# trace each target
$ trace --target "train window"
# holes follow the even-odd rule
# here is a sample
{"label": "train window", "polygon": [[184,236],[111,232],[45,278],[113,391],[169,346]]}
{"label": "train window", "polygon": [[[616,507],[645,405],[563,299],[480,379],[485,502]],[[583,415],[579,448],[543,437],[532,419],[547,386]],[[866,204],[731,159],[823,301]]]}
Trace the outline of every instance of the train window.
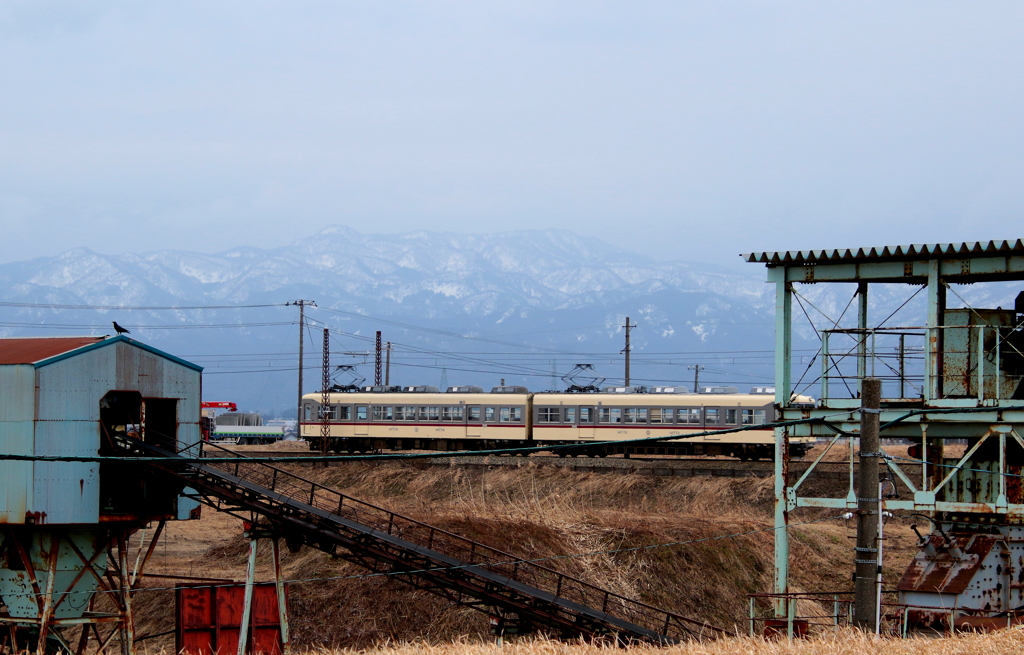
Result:
{"label": "train window", "polygon": [[622,410],[619,408],[614,408],[600,407],[599,423],[607,423],[618,424],[622,422]]}
{"label": "train window", "polygon": [[743,425],[760,425],[766,423],[766,410],[762,409],[744,409],[742,412],[742,421]]}
{"label": "train window", "polygon": [[304,420],[307,421],[311,420],[312,409],[312,405],[308,404],[304,404]]}
{"label": "train window", "polygon": [[538,423],[556,423],[560,422],[560,408],[556,407],[540,407],[538,410]]}
{"label": "train window", "polygon": [[495,411],[496,411],[494,407],[487,407],[485,410],[485,422],[490,423],[495,422]]}
{"label": "train window", "polygon": [[707,408],[705,411],[705,422],[717,424],[719,422],[720,412],[720,408]]}
{"label": "train window", "polygon": [[463,406],[455,406],[451,408],[451,420],[460,422],[463,421]]}
{"label": "train window", "polygon": [[383,412],[384,408],[381,406],[372,406],[372,421],[378,422],[383,420]]}
{"label": "train window", "polygon": [[336,411],[336,420],[351,420],[352,406],[343,405],[341,406],[332,406]]}
{"label": "train window", "polygon": [[738,411],[735,409],[725,409],[725,423],[728,424],[735,425],[737,422],[737,415]]}
{"label": "train window", "polygon": [[384,408],[384,413],[383,420],[390,421],[394,420],[394,407],[388,406]]}
{"label": "train window", "polygon": [[427,407],[423,406],[418,406],[418,418],[421,422],[427,420]]}
{"label": "train window", "polygon": [[356,411],[356,421],[368,421],[368,406],[357,406]]}
{"label": "train window", "polygon": [[690,408],[688,409],[683,409],[679,410],[679,423],[700,424],[701,422],[701,408]]}
{"label": "train window", "polygon": [[500,416],[499,421],[505,423],[510,422],[510,408],[506,407],[502,407],[499,411],[500,411]]}
{"label": "train window", "polygon": [[579,423],[593,423],[593,408],[589,407],[581,407],[579,410]]}
{"label": "train window", "polygon": [[674,419],[675,410],[672,408],[662,408],[662,416],[663,422],[669,424],[673,423]]}
{"label": "train window", "polygon": [[647,423],[648,411],[646,408],[627,408],[625,411],[625,423]]}
{"label": "train window", "polygon": [[522,417],[523,407],[512,407],[511,410],[511,418],[512,422],[520,422],[523,420]]}
{"label": "train window", "polygon": [[568,423],[573,424],[575,423],[576,411],[576,407],[565,407],[564,410],[564,422]]}
{"label": "train window", "polygon": [[662,423],[662,409],[658,408],[654,408],[650,410],[650,424],[658,424]]}
{"label": "train window", "polygon": [[452,421],[452,407],[441,407],[441,421]]}
{"label": "train window", "polygon": [[481,419],[481,409],[478,405],[474,407],[468,407],[468,420],[471,422],[479,422]]}
{"label": "train window", "polygon": [[434,421],[439,420],[439,407],[426,407],[427,416],[427,420]]}

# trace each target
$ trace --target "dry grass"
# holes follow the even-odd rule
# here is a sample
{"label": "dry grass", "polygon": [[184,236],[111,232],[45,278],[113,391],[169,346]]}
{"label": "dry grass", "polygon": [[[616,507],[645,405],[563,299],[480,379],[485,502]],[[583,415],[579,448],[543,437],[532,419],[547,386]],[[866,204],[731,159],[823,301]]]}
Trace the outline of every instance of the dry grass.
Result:
{"label": "dry grass", "polygon": [[[530,558],[584,554],[550,562],[554,568],[660,607],[726,627],[746,630],[746,594],[767,591],[771,585],[773,535],[763,531],[728,539],[622,553],[593,553],[761,530],[772,526],[772,480],[753,478],[682,478],[586,473],[524,463],[523,467],[498,467],[485,471],[398,464],[364,463],[318,468],[296,466],[296,471],[359,498]],[[298,583],[291,587],[291,622],[297,648],[371,647],[381,643],[416,642],[415,649],[490,648],[486,617],[383,576]],[[238,521],[205,509],[203,520],[172,523],[152,565],[152,572],[242,579],[247,551]],[[793,590],[849,589],[853,527],[838,520],[793,529]],[[364,573],[352,565],[308,548],[284,558],[285,574],[290,579],[341,578]],[[173,603],[168,592],[140,593],[140,636],[173,629]],[[913,538],[908,528],[894,525],[890,532],[888,580],[893,584],[909,560]],[[173,647],[173,639],[160,638],[145,642],[151,652]],[[257,575],[271,579],[269,553],[261,554]],[[465,638],[478,646],[427,646],[423,643],[447,644]],[[532,642],[538,650],[562,650],[562,645]],[[740,641],[732,651],[688,651],[684,652],[745,652],[748,642]],[[151,586],[168,582],[156,579]]]}
{"label": "dry grass", "polygon": [[689,643],[666,648],[635,646],[624,649],[613,646],[526,639],[499,646],[493,643],[470,642],[463,640],[440,644],[420,642],[393,645],[388,644],[365,650],[342,650],[320,651],[327,655],[347,655],[357,653],[361,655],[610,655],[616,653],[635,655],[989,655],[1018,652],[1024,647],[1024,633],[1019,628],[991,634],[968,634],[945,638],[924,638],[904,639],[880,638],[850,630],[834,632],[803,640],[779,641],[746,638],[728,639],[706,643]]}

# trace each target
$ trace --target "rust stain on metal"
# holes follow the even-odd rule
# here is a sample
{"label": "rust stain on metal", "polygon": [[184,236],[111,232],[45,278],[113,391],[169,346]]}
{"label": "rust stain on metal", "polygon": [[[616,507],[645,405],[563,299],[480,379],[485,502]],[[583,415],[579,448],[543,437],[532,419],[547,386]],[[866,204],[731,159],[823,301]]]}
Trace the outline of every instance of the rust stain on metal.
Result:
{"label": "rust stain on metal", "polygon": [[43,360],[104,340],[104,337],[45,337],[41,338],[12,338],[0,339],[0,365],[30,364]]}

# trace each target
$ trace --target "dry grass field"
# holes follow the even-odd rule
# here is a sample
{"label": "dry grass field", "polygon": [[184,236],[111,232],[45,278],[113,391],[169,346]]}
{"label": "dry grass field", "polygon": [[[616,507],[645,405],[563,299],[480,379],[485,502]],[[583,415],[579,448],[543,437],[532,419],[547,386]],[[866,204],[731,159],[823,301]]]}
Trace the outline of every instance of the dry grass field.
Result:
{"label": "dry grass field", "polygon": [[[748,594],[770,590],[772,570],[772,480],[755,478],[681,478],[575,472],[526,462],[519,466],[479,470],[406,464],[351,463],[324,468],[297,464],[294,470],[351,495],[529,558],[572,555],[549,564],[577,577],[670,610],[745,633]],[[380,652],[413,649],[488,649],[491,639],[485,616],[408,587],[387,577],[361,577],[361,569],[308,548],[284,556],[285,575],[294,581],[291,586],[291,623],[297,649],[371,648],[380,643],[416,643]],[[239,521],[204,507],[202,520],[170,523],[148,570],[153,573],[242,580],[248,548]],[[854,525],[845,521],[833,519],[793,529],[793,588],[803,591],[850,589]],[[155,635],[173,629],[173,596],[167,579],[149,578],[135,605],[139,615],[137,635]],[[908,525],[895,521],[888,532],[886,581],[893,586],[912,555],[914,538]],[[737,641],[727,648],[724,644],[680,648],[680,652],[790,652],[775,644],[757,644]],[[690,542],[734,533],[740,536],[627,552],[600,552],[675,542]],[[173,648],[173,637],[163,636],[142,642],[150,652]],[[507,648],[563,652],[564,645],[532,642]],[[260,552],[258,576],[271,580],[269,546]],[[827,516],[820,513],[794,516],[794,522]]]}
{"label": "dry grass field", "polygon": [[1019,628],[992,634],[974,634],[938,639],[919,638],[902,640],[876,637],[846,630],[809,639],[788,641],[768,641],[760,639],[726,639],[714,642],[685,644],[666,648],[648,647],[633,647],[622,649],[607,645],[597,645],[536,640],[524,640],[499,646],[492,643],[472,643],[461,641],[440,644],[414,643],[380,646],[366,650],[342,650],[324,651],[333,655],[348,655],[358,653],[362,655],[610,655],[614,653],[625,653],[629,655],[993,655],[1020,652],[1024,647],[1024,633]]}

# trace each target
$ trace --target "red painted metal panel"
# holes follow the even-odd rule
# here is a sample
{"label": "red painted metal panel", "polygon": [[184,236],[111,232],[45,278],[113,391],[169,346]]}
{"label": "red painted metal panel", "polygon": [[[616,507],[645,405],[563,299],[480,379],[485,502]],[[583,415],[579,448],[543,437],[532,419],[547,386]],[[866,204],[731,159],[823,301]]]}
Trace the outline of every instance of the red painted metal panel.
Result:
{"label": "red painted metal panel", "polygon": [[[177,634],[176,647],[179,653],[190,655],[231,655],[237,651],[240,628],[244,607],[245,586],[241,584],[217,586],[181,584],[176,587],[177,615]],[[283,652],[275,586],[272,582],[255,585],[249,632],[250,636],[247,652],[253,655],[279,655]]]}

